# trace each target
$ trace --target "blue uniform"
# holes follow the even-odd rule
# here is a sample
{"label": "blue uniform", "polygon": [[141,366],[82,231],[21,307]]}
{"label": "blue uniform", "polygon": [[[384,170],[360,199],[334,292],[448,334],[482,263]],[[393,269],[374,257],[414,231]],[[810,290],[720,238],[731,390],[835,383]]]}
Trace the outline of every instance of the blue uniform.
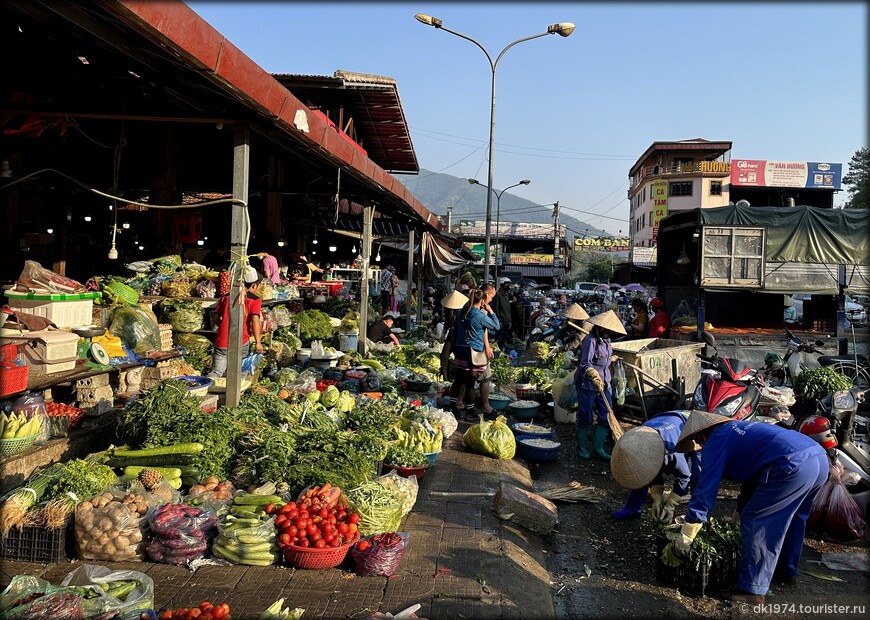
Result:
{"label": "blue uniform", "polygon": [[585,375],[587,368],[594,368],[602,379],[604,386],[604,396],[612,409],[612,399],[610,387],[610,366],[612,354],[612,346],[609,338],[600,338],[595,331],[583,339],[578,361],[579,365],[575,375],[574,383],[577,395],[578,403],[576,425],[585,429],[592,424],[593,411],[597,416],[598,424],[607,427],[607,415],[608,409],[601,395],[591,382]]}
{"label": "blue uniform", "polygon": [[691,523],[705,522],[715,503],[720,481],[723,477],[742,484],[738,505],[743,549],[740,561],[738,588],[754,594],[766,594],[777,565],[784,576],[797,576],[807,520],[815,495],[827,479],[829,469],[827,456],[823,448],[811,438],[796,432],[762,422],[752,421],[730,421],[713,428],[701,451],[703,466],[694,486],[685,521]]}
{"label": "blue uniform", "polygon": [[693,453],[689,459],[684,453],[675,452],[675,445],[681,433],[687,418],[687,412],[680,411],[662,412],[641,425],[649,427],[657,431],[663,440],[666,452],[661,470],[653,480],[646,486],[631,491],[626,502],[626,508],[632,512],[639,513],[647,495],[649,487],[663,484],[665,475],[672,475],[674,479],[672,490],[675,494],[682,497],[688,493],[690,487],[700,474],[701,464],[701,458],[700,453]]}

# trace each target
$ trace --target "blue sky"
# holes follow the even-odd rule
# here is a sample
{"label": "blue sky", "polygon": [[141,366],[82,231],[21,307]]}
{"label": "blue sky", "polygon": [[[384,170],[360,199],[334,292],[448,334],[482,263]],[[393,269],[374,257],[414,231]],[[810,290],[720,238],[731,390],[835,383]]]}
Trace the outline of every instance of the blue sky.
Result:
{"label": "blue sky", "polygon": [[[445,26],[479,41],[494,59],[509,42],[546,31],[548,24],[573,21],[577,28],[570,37],[548,36],[518,44],[505,53],[496,71],[494,188],[498,190],[528,177],[532,183],[508,191],[541,204],[559,201],[567,212],[609,232],[628,231],[628,169],[653,141],[698,138],[733,141],[732,158],[833,162],[847,165],[856,150],[867,146],[867,6],[864,2],[820,3],[568,3],[293,2],[187,2],[200,15],[268,72],[330,75],[338,69],[395,77],[421,168],[462,177],[474,177],[486,185],[491,73],[485,54],[472,43],[414,20],[416,12],[440,17]],[[845,201],[846,191],[835,196],[836,206]]]}

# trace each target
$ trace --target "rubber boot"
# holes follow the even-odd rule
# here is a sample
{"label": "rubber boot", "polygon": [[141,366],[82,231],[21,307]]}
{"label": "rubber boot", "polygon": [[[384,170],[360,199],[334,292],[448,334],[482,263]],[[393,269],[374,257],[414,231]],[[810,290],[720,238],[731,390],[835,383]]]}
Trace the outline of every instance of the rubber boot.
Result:
{"label": "rubber boot", "polygon": [[617,520],[623,520],[636,518],[640,517],[642,511],[642,507],[647,495],[647,489],[645,488],[632,490],[629,494],[624,507],[619,510],[612,513],[612,517]]}
{"label": "rubber boot", "polygon": [[580,459],[590,459],[590,453],[586,449],[586,444],[588,433],[588,427],[576,426],[577,450],[577,454]]}
{"label": "rubber boot", "polygon": [[610,460],[610,455],[604,449],[604,442],[609,429],[601,425],[597,425],[594,432],[593,439],[593,444],[594,450],[599,457],[604,460]]}

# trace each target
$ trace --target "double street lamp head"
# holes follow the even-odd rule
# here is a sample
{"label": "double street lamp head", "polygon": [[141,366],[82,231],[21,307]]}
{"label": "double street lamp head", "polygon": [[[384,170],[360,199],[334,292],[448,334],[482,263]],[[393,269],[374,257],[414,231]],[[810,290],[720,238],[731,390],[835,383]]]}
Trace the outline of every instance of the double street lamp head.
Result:
{"label": "double street lamp head", "polygon": [[[563,37],[567,37],[571,35],[575,29],[575,24],[568,22],[561,22],[559,23],[548,26],[547,31],[548,34],[558,34]],[[415,19],[422,23],[433,27],[437,29],[443,27],[443,22],[441,19],[425,14],[419,13],[415,15]]]}

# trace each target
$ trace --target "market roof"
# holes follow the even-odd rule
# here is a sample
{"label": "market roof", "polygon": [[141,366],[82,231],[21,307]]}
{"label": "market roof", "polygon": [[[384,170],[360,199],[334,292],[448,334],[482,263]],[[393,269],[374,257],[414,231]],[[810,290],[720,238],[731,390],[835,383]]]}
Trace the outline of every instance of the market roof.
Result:
{"label": "market roof", "polygon": [[[148,124],[149,130],[168,125],[187,152],[178,190],[231,192],[233,132],[222,129],[246,123],[251,128],[251,161],[264,168],[263,159],[274,156],[286,162],[280,191],[285,195],[328,196],[337,193],[360,202],[370,201],[438,231],[441,223],[398,180],[358,149],[180,0],[107,0],[84,5],[43,0],[9,0],[0,4],[0,22],[3,26],[0,46],[6,58],[17,59],[5,65],[3,130],[22,127],[34,119],[40,131],[54,129],[83,140],[76,129],[101,144],[117,142],[117,122],[128,122],[122,173],[125,187],[148,189],[154,181],[150,161],[135,160],[145,155],[142,148],[134,149],[134,124]],[[70,162],[72,174],[93,187],[105,187],[105,176],[86,161]],[[251,178],[252,191],[261,190],[262,178]]]}
{"label": "market roof", "polygon": [[390,77],[337,70],[333,76],[325,76],[290,74],[272,74],[278,81],[310,108],[325,110],[347,110],[352,118],[354,129],[370,159],[390,172],[419,173],[419,167],[399,95],[395,79]]}

